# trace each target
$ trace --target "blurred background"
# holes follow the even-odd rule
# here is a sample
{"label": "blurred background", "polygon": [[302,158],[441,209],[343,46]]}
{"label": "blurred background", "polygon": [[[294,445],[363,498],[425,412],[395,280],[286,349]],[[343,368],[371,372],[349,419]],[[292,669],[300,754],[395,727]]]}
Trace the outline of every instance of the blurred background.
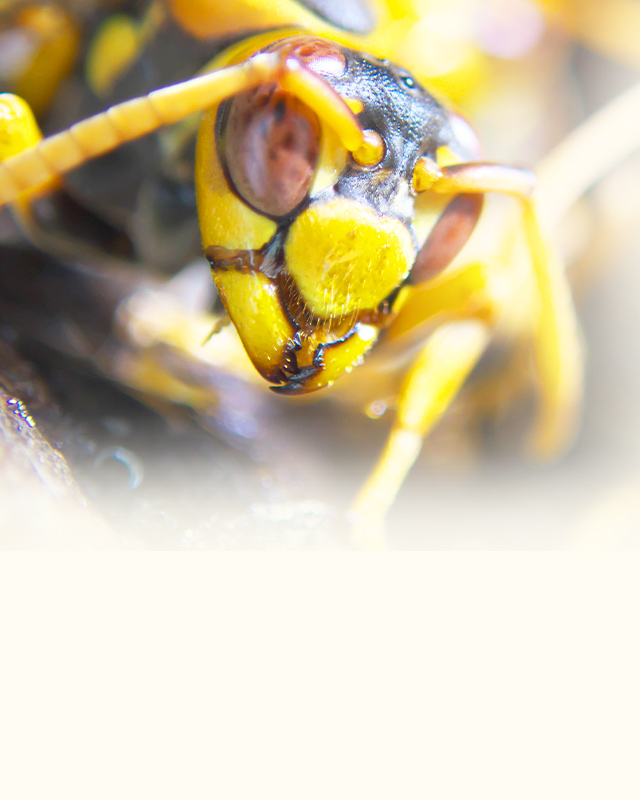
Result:
{"label": "blurred background", "polygon": [[[185,380],[206,388],[207,403],[199,389],[178,398],[180,405],[151,400],[121,386],[123,355],[108,337],[117,305],[139,287],[163,287],[167,274],[88,269],[79,255],[63,260],[29,247],[6,210],[0,220],[0,390],[2,397],[0,548],[341,549],[350,548],[346,511],[383,447],[392,413],[365,415],[325,394],[314,402],[291,403],[273,395],[244,369],[227,364]],[[487,355],[470,384],[426,443],[389,516],[386,532],[390,549],[532,549],[635,548],[640,542],[640,275],[640,153],[626,158],[576,205],[555,231],[570,271],[587,351],[586,388],[582,428],[574,447],[558,463],[539,465],[525,459],[522,446],[535,406],[531,392],[511,402],[500,375],[508,357],[498,348]],[[535,166],[589,116],[640,80],[640,4],[634,0],[423,0],[382,3],[376,5],[387,21],[370,39],[370,49],[398,61],[473,123],[489,159]],[[38,109],[45,131],[57,129],[81,107],[86,44],[111,11],[134,13],[126,3],[40,3],[0,3],[0,79],[4,89],[20,89]],[[45,92],[34,64],[48,34],[43,9],[68,34],[70,58],[55,57],[61,72]],[[198,310],[210,303],[207,269],[197,259],[173,281],[171,293],[189,297]],[[610,141],[606,135],[597,145],[606,151]]]}

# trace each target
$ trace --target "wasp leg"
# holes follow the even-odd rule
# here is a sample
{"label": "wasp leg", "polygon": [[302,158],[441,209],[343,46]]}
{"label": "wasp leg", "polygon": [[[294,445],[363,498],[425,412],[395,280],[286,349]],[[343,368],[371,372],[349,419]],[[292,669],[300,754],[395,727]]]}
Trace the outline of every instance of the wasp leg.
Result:
{"label": "wasp leg", "polygon": [[590,187],[599,181],[638,149],[640,145],[640,83],[636,83],[591,116],[562,140],[537,168],[538,180],[537,199],[545,220],[552,225],[557,225],[572,206]]}
{"label": "wasp leg", "polygon": [[[440,323],[412,365],[400,390],[397,415],[385,449],[375,469],[360,493],[353,507],[354,541],[363,546],[381,546],[383,542],[383,519],[421,448],[423,439],[441,417],[486,348],[505,301],[491,281],[490,274],[480,263],[438,277],[414,289],[387,333],[383,348],[397,346],[424,332],[424,328]],[[536,356],[541,379],[541,410],[533,438],[535,450],[542,455],[551,455],[566,445],[574,430],[581,389],[582,365],[579,333],[570,291],[560,261],[539,219],[535,202],[529,198],[536,182],[532,172],[515,168],[484,163],[455,165],[441,169],[428,163],[423,173],[419,161],[413,183],[417,191],[430,190],[451,195],[498,192],[515,196],[522,203],[525,236],[531,255],[538,296],[538,317],[533,334]]]}
{"label": "wasp leg", "polygon": [[477,320],[460,320],[443,324],[430,337],[413,364],[402,385],[399,396],[397,414],[385,448],[373,472],[358,495],[352,510],[354,544],[366,547],[380,547],[384,545],[383,520],[409,470],[420,452],[424,438],[443,415],[485,349],[490,339],[490,327]]}
{"label": "wasp leg", "polygon": [[[64,234],[43,229],[35,219],[31,203],[41,192],[51,192],[58,188],[59,182],[56,177],[40,187],[39,191],[30,191],[23,194],[13,202],[11,210],[15,220],[27,238],[39,248],[55,252],[59,255],[75,258],[88,258],[95,257],[96,251],[79,244]],[[31,148],[43,139],[30,106],[23,99],[11,94],[0,94],[0,162]]]}
{"label": "wasp leg", "polygon": [[122,144],[150,133],[165,125],[172,124],[234,95],[264,83],[276,82],[307,105],[334,130],[347,150],[356,151],[363,143],[363,132],[354,114],[336,92],[320,77],[309,70],[294,56],[275,52],[258,54],[242,63],[224,68],[116,105],[36,144],[0,164],[0,205],[14,201],[26,192],[41,189],[52,179],[114,149]]}
{"label": "wasp leg", "polygon": [[552,458],[569,446],[576,432],[581,402],[583,378],[583,357],[580,331],[570,287],[564,271],[564,266],[549,236],[544,232],[534,201],[524,200],[523,204],[526,237],[529,245],[539,296],[539,312],[537,328],[534,335],[534,349],[540,381],[541,402],[537,421],[532,433],[530,445],[534,454],[543,458]]}
{"label": "wasp leg", "polygon": [[[33,147],[42,140],[42,135],[30,106],[23,99],[11,94],[0,94],[0,162],[13,157]],[[33,192],[27,192],[15,201],[13,205],[13,213],[18,223],[32,240],[36,240],[36,233],[32,221],[30,206],[30,201],[33,197]],[[58,180],[54,178],[42,185],[43,190],[52,191],[57,187]]]}
{"label": "wasp leg", "polygon": [[534,275],[537,287],[538,317],[534,332],[534,348],[540,379],[540,412],[531,439],[531,448],[535,455],[545,458],[552,457],[565,450],[572,440],[576,430],[582,392],[583,362],[579,328],[571,293],[562,262],[541,219],[534,194],[535,176],[528,170],[496,164],[478,162],[453,165],[440,170],[431,163],[418,163],[413,183],[420,191],[423,187],[439,193],[478,193],[495,192],[512,195],[521,201],[525,236],[531,256]]}
{"label": "wasp leg", "polygon": [[401,308],[400,312],[387,331],[383,342],[378,348],[381,353],[391,347],[405,347],[407,343],[423,336],[426,328],[431,328],[440,321],[454,318],[467,318],[474,317],[488,322],[494,319],[498,311],[497,304],[497,290],[492,286],[491,271],[483,263],[474,263],[440,275],[430,281],[415,287]]}

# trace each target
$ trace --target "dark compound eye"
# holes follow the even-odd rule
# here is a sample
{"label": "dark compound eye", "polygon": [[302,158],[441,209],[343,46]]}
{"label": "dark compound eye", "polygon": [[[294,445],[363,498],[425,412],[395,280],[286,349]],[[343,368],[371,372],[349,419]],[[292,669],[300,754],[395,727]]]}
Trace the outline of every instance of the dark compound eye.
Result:
{"label": "dark compound eye", "polygon": [[260,212],[276,218],[285,216],[295,209],[308,195],[317,167],[320,143],[320,125],[314,113],[296,99],[273,86],[266,86],[237,96],[232,100],[223,134],[224,152],[228,174],[238,194],[250,205]]}

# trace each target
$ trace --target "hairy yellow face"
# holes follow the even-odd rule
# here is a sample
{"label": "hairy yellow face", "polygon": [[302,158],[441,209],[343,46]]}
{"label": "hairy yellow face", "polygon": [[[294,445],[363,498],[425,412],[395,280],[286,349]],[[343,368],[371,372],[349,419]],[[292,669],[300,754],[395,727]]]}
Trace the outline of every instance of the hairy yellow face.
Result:
{"label": "hairy yellow face", "polygon": [[415,253],[408,229],[396,219],[379,215],[363,202],[336,196],[328,201],[313,203],[300,213],[292,224],[284,246],[286,265],[309,309],[317,317],[323,319],[359,313],[362,309],[374,309],[403,281],[410,269]]}

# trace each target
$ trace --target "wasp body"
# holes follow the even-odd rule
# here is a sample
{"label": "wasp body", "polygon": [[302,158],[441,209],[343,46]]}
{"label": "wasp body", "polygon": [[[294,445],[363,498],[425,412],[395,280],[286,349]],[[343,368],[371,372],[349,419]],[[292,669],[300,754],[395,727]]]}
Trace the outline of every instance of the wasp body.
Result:
{"label": "wasp body", "polygon": [[[400,375],[393,387],[397,414],[385,452],[354,506],[358,536],[373,536],[429,431],[440,418],[506,318],[517,319],[522,333],[533,344],[542,395],[535,445],[544,454],[562,449],[572,437],[580,393],[581,360],[578,330],[567,282],[532,195],[535,179],[529,170],[482,161],[480,145],[468,125],[402,68],[356,49],[372,25],[366,5],[354,4],[344,19],[331,5],[283,6],[277,14],[259,2],[269,25],[241,2],[222,14],[211,3],[184,3],[154,3],[140,26],[110,18],[99,30],[87,59],[88,91],[83,107],[98,113],[42,141],[29,109],[10,95],[3,95],[4,127],[1,141],[0,201],[9,203],[27,236],[60,258],[114,259],[180,266],[195,254],[193,197],[197,204],[201,242],[221,301],[253,366],[278,395],[297,395],[325,389],[361,363],[377,342],[380,354],[370,362]],[[117,319],[140,352],[126,371],[112,365],[111,373],[139,392],[203,405],[206,389],[181,393],[164,365],[153,363],[159,341],[206,364],[217,337],[202,348],[202,327],[162,315],[153,323],[138,303],[122,302]],[[505,292],[505,272],[482,258],[465,259],[460,256],[479,219],[486,193],[513,195],[524,212],[494,251],[527,279],[524,299],[516,282]],[[70,250],[62,212],[54,232],[43,225],[42,203],[53,208],[67,195],[96,219],[104,235],[75,238]],[[198,73],[195,78],[172,84],[165,73],[174,62],[168,43],[183,39],[193,42],[171,74]],[[240,35],[242,29],[272,27],[287,22],[297,27]],[[302,28],[316,12],[321,37]],[[224,43],[212,46],[213,33]]]}

